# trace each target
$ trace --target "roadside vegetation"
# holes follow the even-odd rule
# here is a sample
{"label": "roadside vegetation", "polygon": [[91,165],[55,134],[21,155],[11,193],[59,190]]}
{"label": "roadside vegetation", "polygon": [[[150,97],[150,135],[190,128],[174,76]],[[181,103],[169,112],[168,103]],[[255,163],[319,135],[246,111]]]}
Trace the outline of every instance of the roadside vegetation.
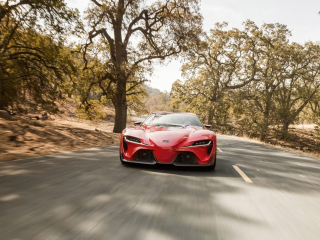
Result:
{"label": "roadside vegetation", "polygon": [[[64,113],[60,105],[72,100],[77,107],[73,110],[78,119],[112,121],[114,133],[120,133],[126,126],[128,119],[127,115],[143,115],[156,111],[188,111],[196,113],[202,121],[212,125],[214,130],[220,133],[257,138],[262,141],[302,150],[320,153],[320,135],[318,126],[320,121],[320,60],[320,44],[315,42],[295,43],[290,41],[291,33],[287,26],[277,23],[266,24],[259,26],[249,20],[244,23],[242,29],[230,28],[227,23],[216,23],[209,32],[202,31],[202,17],[199,13],[199,0],[164,0],[146,4],[141,0],[135,1],[123,0],[111,1],[103,0],[99,1],[91,0],[83,17],[76,9],[71,9],[64,0],[51,1],[33,0],[2,0],[0,4],[0,109],[19,116],[30,114],[40,114],[45,119],[48,115]],[[166,61],[177,57],[182,60],[182,79],[175,81],[170,92],[162,92],[146,85],[152,74],[154,64]],[[311,123],[313,127],[312,131],[291,127],[303,123]]]}
{"label": "roadside vegetation", "polygon": [[[270,142],[293,141],[300,142],[300,136],[289,131],[289,125],[307,122],[319,125],[320,54],[320,47],[318,43],[308,42],[303,45],[288,41],[291,34],[286,25],[276,24],[265,24],[259,27],[250,21],[246,21],[242,30],[236,29],[227,29],[227,23],[217,24],[208,34],[204,33],[201,41],[189,49],[186,61],[182,68],[184,80],[178,80],[173,84],[171,94],[173,110],[178,111],[189,111],[197,113],[203,121],[213,125],[218,132],[258,138],[262,141]],[[313,136],[314,147],[319,145],[317,125]]]}

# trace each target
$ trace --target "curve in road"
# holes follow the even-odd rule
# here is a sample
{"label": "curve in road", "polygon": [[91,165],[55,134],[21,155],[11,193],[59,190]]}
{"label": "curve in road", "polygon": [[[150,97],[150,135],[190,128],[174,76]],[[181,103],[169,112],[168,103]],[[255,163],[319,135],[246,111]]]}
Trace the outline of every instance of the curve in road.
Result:
{"label": "curve in road", "polygon": [[[292,240],[297,239],[318,240],[320,235],[320,168],[319,159],[273,147],[241,138],[218,135],[218,143],[220,148],[216,170],[211,172],[203,169],[170,167],[166,166],[122,166],[118,157],[119,150],[118,146],[96,148],[75,152],[69,152],[29,159],[0,163],[0,239],[140,239],[211,239],[282,239]],[[234,166],[242,171],[252,183],[245,182]]]}

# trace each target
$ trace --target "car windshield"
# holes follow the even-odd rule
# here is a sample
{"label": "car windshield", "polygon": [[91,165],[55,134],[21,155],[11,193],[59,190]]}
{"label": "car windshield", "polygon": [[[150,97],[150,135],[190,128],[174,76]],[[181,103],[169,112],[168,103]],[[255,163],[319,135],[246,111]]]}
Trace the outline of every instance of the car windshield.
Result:
{"label": "car windshield", "polygon": [[179,127],[190,126],[188,125],[203,127],[200,121],[196,115],[188,114],[184,114],[175,113],[171,114],[153,114],[148,117],[144,122],[143,124],[145,125],[166,126],[170,126],[175,127],[175,126]]}

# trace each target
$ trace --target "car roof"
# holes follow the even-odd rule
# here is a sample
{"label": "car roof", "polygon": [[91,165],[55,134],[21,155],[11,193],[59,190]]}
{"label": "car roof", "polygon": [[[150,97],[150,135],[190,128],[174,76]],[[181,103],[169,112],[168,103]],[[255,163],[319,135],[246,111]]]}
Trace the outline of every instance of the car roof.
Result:
{"label": "car roof", "polygon": [[159,115],[174,114],[185,114],[196,115],[196,114],[188,112],[173,112],[161,111],[157,111],[152,113],[153,114]]}

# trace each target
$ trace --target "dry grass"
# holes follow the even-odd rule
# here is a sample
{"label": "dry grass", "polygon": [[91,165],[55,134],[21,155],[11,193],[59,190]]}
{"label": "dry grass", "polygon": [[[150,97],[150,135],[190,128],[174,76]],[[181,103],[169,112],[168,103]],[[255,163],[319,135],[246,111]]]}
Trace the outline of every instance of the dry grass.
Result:
{"label": "dry grass", "polygon": [[268,137],[266,142],[271,144],[274,145],[296,150],[300,152],[308,153],[318,157],[320,156],[320,144],[319,146],[320,141],[316,136],[315,130],[311,127],[303,128],[299,126],[295,126],[290,128],[287,135],[285,136],[284,136],[280,134],[275,131],[271,132]]}
{"label": "dry grass", "polygon": [[75,121],[62,119],[48,120],[32,120],[19,117],[12,121],[7,121],[0,118],[0,161],[7,161],[21,158],[25,158],[55,153],[65,151],[73,151],[93,147],[110,145],[119,143],[120,134],[112,133],[112,129],[113,123],[109,122],[105,122]]}
{"label": "dry grass", "polygon": [[[290,126],[288,133],[284,134],[280,131],[275,128],[270,130],[266,140],[262,143],[275,146],[284,148],[288,150],[293,150],[300,153],[307,153],[316,157],[320,157],[320,136],[317,136],[314,126],[314,124],[307,125],[298,125]],[[258,135],[251,133],[249,137],[245,135],[243,137],[261,142]],[[232,135],[242,136],[241,134],[237,134],[237,130],[235,127]]]}
{"label": "dry grass", "polygon": [[[0,161],[4,161],[50,154],[65,151],[73,151],[93,147],[110,145],[119,143],[120,138],[120,134],[112,133],[114,117],[112,111],[107,109],[107,121],[90,121],[79,119],[75,113],[75,104],[70,100],[59,108],[65,112],[59,115],[52,116],[47,120],[35,120],[34,115],[41,116],[41,114],[32,114],[16,117],[11,121],[7,121],[0,118]],[[288,134],[284,137],[276,131],[271,131],[265,143],[294,150],[300,152],[308,153],[320,158],[320,141],[317,137],[313,125],[308,125],[291,127]],[[251,138],[257,139],[251,136]]]}

